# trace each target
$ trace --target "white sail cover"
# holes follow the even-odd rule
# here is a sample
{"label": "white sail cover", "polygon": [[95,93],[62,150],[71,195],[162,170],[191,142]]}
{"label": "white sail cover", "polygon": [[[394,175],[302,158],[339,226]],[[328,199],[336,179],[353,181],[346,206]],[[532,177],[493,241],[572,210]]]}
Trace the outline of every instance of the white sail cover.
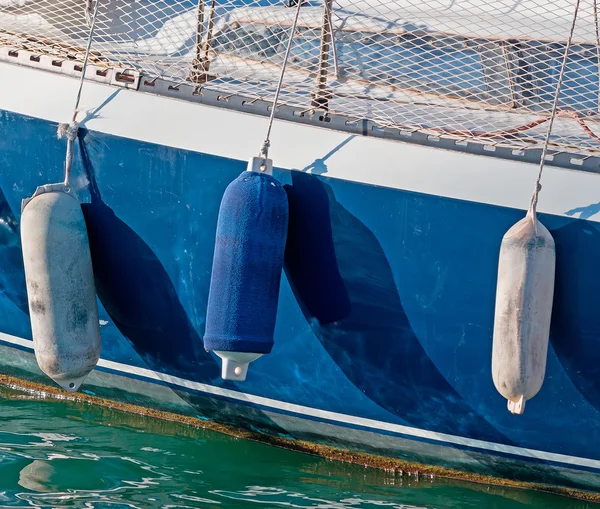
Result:
{"label": "white sail cover", "polygon": [[[380,128],[393,128],[405,133],[417,132],[521,150],[539,149],[544,136],[561,62],[573,18],[575,1],[567,0],[333,0],[329,12],[320,0],[309,0],[302,7],[280,102],[306,113],[317,105],[326,106],[329,113],[348,116],[348,122],[373,121]],[[278,0],[101,0],[91,60],[98,66],[128,68],[140,71],[145,79],[163,78],[176,84],[187,83],[253,99],[272,100],[295,9]],[[560,100],[560,112],[551,142],[552,149],[594,156],[600,150],[598,36],[593,0],[582,0]],[[63,59],[82,60],[88,29],[85,16],[86,0],[0,0],[0,44],[15,54],[22,49]],[[325,13],[332,12],[330,24]]]}

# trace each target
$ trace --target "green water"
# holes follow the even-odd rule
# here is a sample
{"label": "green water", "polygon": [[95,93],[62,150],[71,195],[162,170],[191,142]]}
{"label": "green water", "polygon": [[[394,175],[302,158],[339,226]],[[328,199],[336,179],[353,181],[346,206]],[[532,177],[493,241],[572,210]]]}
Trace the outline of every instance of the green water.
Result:
{"label": "green water", "polygon": [[359,508],[479,508],[502,509],[530,507],[572,509],[594,508],[599,506],[542,493],[435,479],[415,480],[395,474],[308,456],[181,425],[72,402],[40,399],[33,395],[0,388],[0,508],[11,507],[143,508],[194,508],[281,507],[330,509]]}

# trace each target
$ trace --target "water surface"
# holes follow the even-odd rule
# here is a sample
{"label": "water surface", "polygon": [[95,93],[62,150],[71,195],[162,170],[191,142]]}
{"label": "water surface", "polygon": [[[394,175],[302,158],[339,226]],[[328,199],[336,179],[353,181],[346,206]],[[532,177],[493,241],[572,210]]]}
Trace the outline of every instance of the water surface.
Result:
{"label": "water surface", "polygon": [[532,507],[551,509],[592,509],[600,506],[543,493],[437,479],[415,479],[393,473],[336,462],[276,448],[182,425],[74,402],[50,400],[0,387],[0,507],[87,508],[197,508],[282,507],[332,509],[391,508],[404,509],[425,508],[429,509],[460,508],[506,509]]}

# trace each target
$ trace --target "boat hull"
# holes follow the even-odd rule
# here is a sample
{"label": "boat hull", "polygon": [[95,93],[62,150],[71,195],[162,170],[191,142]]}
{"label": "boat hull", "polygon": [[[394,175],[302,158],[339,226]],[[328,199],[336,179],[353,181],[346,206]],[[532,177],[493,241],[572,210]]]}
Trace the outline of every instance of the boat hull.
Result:
{"label": "boat hull", "polygon": [[[290,225],[273,352],[252,363],[246,383],[222,381],[219,360],[202,345],[218,208],[225,187],[245,169],[243,128],[232,123],[228,112],[206,107],[193,110],[199,130],[191,137],[184,122],[167,132],[162,143],[143,128],[144,115],[156,115],[156,131],[168,120],[158,110],[138,111],[140,127],[133,135],[117,127],[134,113],[106,108],[79,133],[73,181],[83,203],[98,293],[103,349],[99,366],[83,389],[104,397],[248,428],[262,433],[471,472],[580,489],[600,490],[600,346],[600,325],[595,300],[600,283],[596,263],[600,249],[600,230],[596,222],[599,182],[596,174],[550,169],[541,219],[555,237],[557,256],[557,274],[551,340],[545,384],[522,416],[511,415],[494,387],[490,370],[497,257],[502,236],[525,213],[513,205],[530,192],[536,166],[449,152],[397,142],[370,140],[302,125],[302,136],[284,139],[291,124],[278,123],[283,139],[274,140],[275,175],[283,182],[290,202]],[[61,180],[65,142],[56,139],[57,121],[38,97],[23,106],[13,89],[13,98],[0,95],[0,343],[0,372],[23,379],[43,381],[33,359],[18,227],[21,201],[42,184]],[[254,123],[247,136],[259,139],[264,119],[242,114],[236,121]],[[142,98],[149,110],[156,99],[167,113],[182,106],[171,99]],[[120,99],[107,87],[93,85],[91,92],[105,93],[107,104]],[[215,130],[223,132],[221,147],[209,140]],[[135,109],[137,96],[130,91],[125,107]],[[366,147],[372,167],[360,160]]]}

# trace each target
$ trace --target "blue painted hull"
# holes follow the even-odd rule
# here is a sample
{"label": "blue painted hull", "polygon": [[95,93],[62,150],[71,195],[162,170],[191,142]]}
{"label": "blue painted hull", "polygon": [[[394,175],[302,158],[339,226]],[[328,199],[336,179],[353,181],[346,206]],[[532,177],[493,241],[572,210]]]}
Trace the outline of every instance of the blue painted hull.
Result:
{"label": "blue painted hull", "polygon": [[[84,190],[80,194],[88,227],[102,322],[103,359],[133,368],[122,376],[144,380],[134,368],[152,369],[165,379],[145,381],[176,392],[190,412],[220,421],[328,444],[485,473],[600,490],[600,480],[593,460],[600,460],[600,318],[595,300],[600,283],[600,232],[595,222],[554,216],[541,217],[557,241],[557,281],[547,374],[544,386],[522,416],[511,415],[493,385],[490,372],[495,283],[499,245],[504,232],[523,215],[523,211],[344,181],[301,172],[278,171],[290,201],[290,225],[273,352],[252,364],[246,383],[223,382],[218,359],[204,350],[202,342],[219,201],[226,187],[245,167],[246,163],[82,130],[77,150],[74,178]],[[31,338],[18,229],[21,199],[31,195],[37,185],[61,180],[65,143],[56,140],[56,124],[0,110],[0,332],[19,338]],[[4,342],[13,353],[3,353],[4,372],[35,379],[31,354]],[[547,452],[575,459],[558,461],[512,454],[514,447]],[[169,408],[151,395],[143,397],[130,389],[127,400]],[[447,436],[500,445],[480,447]],[[199,384],[225,391],[214,395],[198,389]],[[252,396],[232,401],[227,390]],[[187,387],[170,381],[174,377],[195,383]],[[403,427],[425,433],[402,433]],[[317,410],[302,414],[298,407]],[[370,422],[390,424],[376,428]]]}

